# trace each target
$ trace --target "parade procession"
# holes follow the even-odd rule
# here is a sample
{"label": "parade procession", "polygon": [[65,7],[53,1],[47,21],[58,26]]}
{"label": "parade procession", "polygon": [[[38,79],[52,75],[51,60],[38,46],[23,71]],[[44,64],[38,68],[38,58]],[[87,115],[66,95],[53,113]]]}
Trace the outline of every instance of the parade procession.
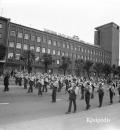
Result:
{"label": "parade procession", "polygon": [[[98,78],[96,79],[92,77],[89,78],[91,79],[88,79],[84,77],[77,77],[74,75],[65,75],[44,73],[32,73],[28,74],[27,72],[14,72],[16,73],[8,74],[8,73],[4,75],[4,92],[9,92],[11,88],[9,88],[9,81],[10,79],[14,79],[15,85],[23,88],[28,94],[30,93],[34,93],[34,90],[37,89],[38,93],[36,96],[40,96],[40,98],[46,93],[49,91],[51,92],[51,103],[56,103],[57,95],[57,93],[61,93],[61,91],[65,94],[63,95],[68,95],[68,101],[70,101],[65,103],[68,103],[68,111],[64,113],[68,114],[71,113],[72,108],[75,114],[79,108],[78,104],[75,99],[84,100],[86,106],[83,107],[87,110],[90,109],[91,105],[90,102],[96,98],[98,98],[98,107],[102,107],[102,105],[104,101],[104,95],[109,93],[109,101],[108,99],[109,104],[113,104],[114,96],[118,96],[117,99],[120,104],[120,81],[117,79],[113,80],[107,79]],[[96,93],[97,93],[97,97],[96,97]],[[72,107],[73,104],[73,109]]]}

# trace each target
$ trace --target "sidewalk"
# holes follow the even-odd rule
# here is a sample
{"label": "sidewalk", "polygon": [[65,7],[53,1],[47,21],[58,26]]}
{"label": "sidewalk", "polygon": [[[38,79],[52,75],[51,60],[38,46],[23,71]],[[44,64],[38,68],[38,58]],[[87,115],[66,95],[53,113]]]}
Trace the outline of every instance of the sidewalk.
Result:
{"label": "sidewalk", "polygon": [[73,114],[73,113],[71,114],[60,116],[46,118],[33,120],[29,121],[22,122],[14,124],[10,124],[2,126],[0,126],[0,130],[119,130],[120,128],[120,104],[118,103],[119,104],[115,104],[103,107],[81,112]]}

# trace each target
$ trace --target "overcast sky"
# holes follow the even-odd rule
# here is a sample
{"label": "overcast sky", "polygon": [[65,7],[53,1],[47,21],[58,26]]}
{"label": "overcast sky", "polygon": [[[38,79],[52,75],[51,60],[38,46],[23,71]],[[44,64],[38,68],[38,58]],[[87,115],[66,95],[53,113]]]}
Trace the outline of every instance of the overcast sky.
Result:
{"label": "overcast sky", "polygon": [[55,32],[64,34],[69,36],[78,35],[80,39],[85,41],[87,42],[94,43],[94,28],[101,25],[111,22],[115,22],[116,24],[120,25],[120,0],[0,0],[0,15],[11,19],[11,21],[20,24],[27,26],[30,26],[37,29],[42,30],[45,28],[51,30],[55,31]]}

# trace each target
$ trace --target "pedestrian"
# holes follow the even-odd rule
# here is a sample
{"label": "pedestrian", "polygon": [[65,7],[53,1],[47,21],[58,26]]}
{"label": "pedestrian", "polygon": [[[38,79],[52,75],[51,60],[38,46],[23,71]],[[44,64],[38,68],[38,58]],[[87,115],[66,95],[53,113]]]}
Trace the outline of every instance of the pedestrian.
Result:
{"label": "pedestrian", "polygon": [[6,74],[4,78],[4,91],[9,91],[9,86],[8,88],[9,84],[9,74]]}
{"label": "pedestrian", "polygon": [[73,103],[74,109],[73,113],[74,112],[75,113],[77,109],[76,106],[76,95],[75,90],[76,86],[75,83],[71,83],[71,88],[68,89],[69,97],[69,104],[68,111],[65,113],[67,114],[71,113],[71,108]]}
{"label": "pedestrian", "polygon": [[110,100],[110,104],[114,103],[113,102],[113,97],[115,94],[115,89],[113,83],[111,82],[109,86],[109,92]]}
{"label": "pedestrian", "polygon": [[102,105],[104,93],[103,84],[101,82],[99,85],[98,91],[97,89],[99,100],[99,107],[103,106]]}

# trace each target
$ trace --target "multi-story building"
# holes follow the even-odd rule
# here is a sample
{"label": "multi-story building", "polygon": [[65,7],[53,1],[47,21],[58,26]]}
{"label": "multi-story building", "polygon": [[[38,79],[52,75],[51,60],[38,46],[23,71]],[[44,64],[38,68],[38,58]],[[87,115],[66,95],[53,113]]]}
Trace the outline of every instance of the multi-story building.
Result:
{"label": "multi-story building", "polygon": [[[57,68],[61,63],[61,57],[64,56],[70,57],[73,62],[76,59],[90,60],[90,61],[110,64],[114,64],[118,65],[119,55],[118,56],[119,50],[119,28],[116,24],[112,23],[105,25],[96,28],[95,37],[95,44],[89,44],[85,42],[78,39],[78,37],[72,37],[74,38],[63,36],[65,35],[58,34],[54,32],[48,30],[42,31],[32,28],[17,24],[10,21],[11,20],[3,17],[0,17],[0,44],[4,44],[7,48],[6,59],[6,67],[19,68],[24,66],[20,60],[20,56],[23,52],[25,50],[30,50],[34,51],[36,57],[34,67],[37,70],[41,68],[41,63],[37,62],[41,59],[43,53],[48,53],[52,55],[54,60],[55,60],[54,67],[55,68]],[[74,65],[71,67],[74,68]]]}

